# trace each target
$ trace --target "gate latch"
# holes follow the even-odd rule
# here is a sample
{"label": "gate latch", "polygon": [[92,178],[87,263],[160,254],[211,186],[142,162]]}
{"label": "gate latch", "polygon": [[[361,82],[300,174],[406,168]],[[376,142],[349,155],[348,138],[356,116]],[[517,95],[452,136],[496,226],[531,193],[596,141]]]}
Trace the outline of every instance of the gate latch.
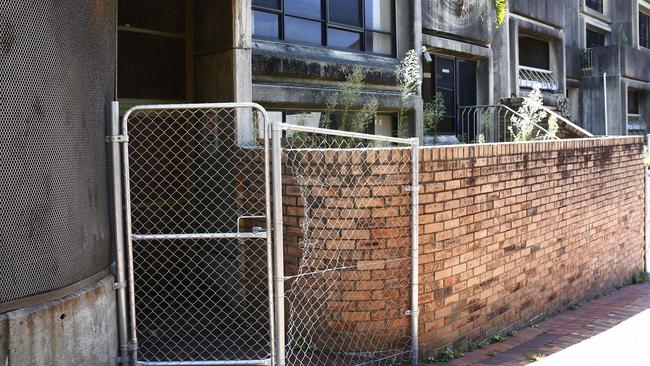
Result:
{"label": "gate latch", "polygon": [[129,141],[128,135],[109,135],[111,136],[106,136],[106,142],[109,143],[124,143]]}
{"label": "gate latch", "polygon": [[124,282],[117,282],[113,283],[112,287],[114,290],[121,289],[126,287],[126,282],[122,281]]}
{"label": "gate latch", "polygon": [[136,341],[130,340],[132,341],[129,341],[125,344],[122,345],[121,348],[123,351],[137,351],[138,347],[137,341]]}

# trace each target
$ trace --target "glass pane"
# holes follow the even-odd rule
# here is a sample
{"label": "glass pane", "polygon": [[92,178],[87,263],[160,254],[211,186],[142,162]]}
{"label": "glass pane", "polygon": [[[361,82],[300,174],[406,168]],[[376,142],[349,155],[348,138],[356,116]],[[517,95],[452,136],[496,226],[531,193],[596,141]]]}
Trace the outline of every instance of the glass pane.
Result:
{"label": "glass pane", "polygon": [[286,16],[285,19],[285,40],[288,41],[313,44],[322,45],[322,23],[317,21],[312,21]]}
{"label": "glass pane", "polygon": [[338,29],[332,28],[328,28],[328,46],[332,47],[358,50],[362,50],[362,37],[361,33],[346,31]]}
{"label": "glass pane", "polygon": [[455,60],[441,57],[435,57],[435,73],[436,87],[440,88],[455,89],[455,68],[454,61]]}
{"label": "glass pane", "polygon": [[549,42],[529,37],[523,36],[519,38],[519,65],[548,70],[550,69]]}
{"label": "glass pane", "polygon": [[280,9],[280,0],[253,0],[252,4],[254,5],[252,6],[259,6],[271,8],[276,9]]}
{"label": "glass pane", "polygon": [[175,100],[184,100],[186,75],[185,64],[185,41],[181,39],[169,38],[130,32],[118,31],[118,76],[120,81],[118,85],[118,94],[120,98]]}
{"label": "glass pane", "polygon": [[361,10],[360,4],[361,0],[329,0],[329,20],[333,22],[355,26],[362,27]]}
{"label": "glass pane", "polygon": [[285,14],[295,15],[317,19],[322,19],[322,7],[321,0],[285,0]]}
{"label": "glass pane", "polygon": [[369,52],[386,55],[394,55],[393,44],[393,37],[385,34],[372,32],[366,32],[366,48],[367,52]]}
{"label": "glass pane", "polygon": [[378,30],[388,32],[393,32],[393,15],[392,0],[366,0],[365,7],[365,15],[366,19],[365,26],[368,29]]}
{"label": "glass pane", "polygon": [[118,21],[119,25],[129,25],[133,27],[161,31],[177,33],[185,33],[185,1],[181,0],[162,1],[152,0],[120,0],[118,8]]}
{"label": "glass pane", "polygon": [[254,21],[253,22],[253,36],[260,37],[274,38],[277,39],[279,38],[279,15],[255,10],[253,12]]}

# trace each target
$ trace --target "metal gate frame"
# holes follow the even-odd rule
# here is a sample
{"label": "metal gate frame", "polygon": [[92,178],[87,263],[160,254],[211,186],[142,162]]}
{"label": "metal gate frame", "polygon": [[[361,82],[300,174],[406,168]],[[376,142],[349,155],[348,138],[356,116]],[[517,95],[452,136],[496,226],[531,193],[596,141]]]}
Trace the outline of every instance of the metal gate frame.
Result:
{"label": "metal gate frame", "polygon": [[[120,346],[120,354],[119,363],[128,363],[132,365],[198,365],[212,366],[221,365],[272,365],[275,352],[275,331],[273,275],[270,177],[269,158],[270,142],[268,131],[269,120],[266,110],[256,103],[218,103],[143,105],[130,108],[119,121],[119,102],[112,102],[112,111],[111,135],[107,137],[107,142],[111,143],[114,218],[115,224],[114,228],[116,249],[116,282],[113,287],[117,291],[118,331]],[[263,134],[266,225],[266,232],[262,233],[165,234],[133,235],[131,223],[131,203],[130,190],[128,121],[131,114],[136,111],[148,110],[199,109],[240,109],[247,108],[262,114],[263,121],[261,130]],[[270,358],[261,360],[219,360],[209,361],[143,362],[137,361],[137,347],[138,349],[135,304],[133,240],[182,239],[214,239],[266,238],[266,258],[267,266]]]}
{"label": "metal gate frame", "polygon": [[[349,138],[369,141],[401,144],[410,146],[411,152],[411,184],[409,188],[411,192],[411,279],[410,298],[411,308],[408,313],[410,317],[411,349],[411,365],[419,365],[418,325],[419,311],[418,297],[419,255],[419,148],[419,138],[398,138],[303,126],[277,122],[271,123],[272,159],[273,213],[274,243],[283,243],[283,213],[282,194],[283,190],[282,167],[282,143],[283,131],[291,131]],[[275,314],[276,346],[275,361],[274,366],[286,366],[285,314],[284,261],[283,245],[275,245],[274,250]]]}

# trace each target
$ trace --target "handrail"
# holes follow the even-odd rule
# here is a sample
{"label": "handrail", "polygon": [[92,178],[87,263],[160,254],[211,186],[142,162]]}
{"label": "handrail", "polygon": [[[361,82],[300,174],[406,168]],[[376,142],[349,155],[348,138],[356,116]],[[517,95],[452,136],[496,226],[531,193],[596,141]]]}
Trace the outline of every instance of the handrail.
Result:
{"label": "handrail", "polygon": [[580,134],[583,134],[585,138],[586,137],[594,137],[594,135],[574,123],[561,115],[553,111],[547,107],[545,106],[541,106],[541,109],[547,113],[551,115],[556,117],[557,119],[561,121],[571,129]]}
{"label": "handrail", "polygon": [[549,70],[541,69],[527,66],[519,65],[519,76],[520,80],[519,82],[520,86],[533,88],[536,84],[540,85],[540,89],[551,90],[558,90],[560,84],[555,80],[553,72]]}

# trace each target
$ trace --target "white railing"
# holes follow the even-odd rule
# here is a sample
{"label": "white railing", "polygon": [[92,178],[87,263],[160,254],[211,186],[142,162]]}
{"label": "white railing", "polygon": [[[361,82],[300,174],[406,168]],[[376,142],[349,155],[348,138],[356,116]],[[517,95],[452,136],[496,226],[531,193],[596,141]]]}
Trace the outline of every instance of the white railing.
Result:
{"label": "white railing", "polygon": [[582,50],[581,55],[581,67],[583,71],[588,71],[592,69],[593,65],[593,48],[587,48]]}
{"label": "white railing", "polygon": [[545,106],[542,106],[541,109],[545,112],[551,117],[553,116],[557,118],[560,123],[570,130],[576,134],[581,137],[586,138],[594,137],[594,135],[577,125],[576,124],[560,114],[559,114]]}
{"label": "white railing", "polygon": [[538,87],[542,90],[546,90],[557,91],[559,88],[559,84],[555,79],[552,71],[519,65],[519,86],[532,89]]}
{"label": "white railing", "polygon": [[634,133],[643,134],[646,129],[647,125],[643,117],[639,114],[634,114],[628,113],[627,120],[627,128],[628,132]]}

